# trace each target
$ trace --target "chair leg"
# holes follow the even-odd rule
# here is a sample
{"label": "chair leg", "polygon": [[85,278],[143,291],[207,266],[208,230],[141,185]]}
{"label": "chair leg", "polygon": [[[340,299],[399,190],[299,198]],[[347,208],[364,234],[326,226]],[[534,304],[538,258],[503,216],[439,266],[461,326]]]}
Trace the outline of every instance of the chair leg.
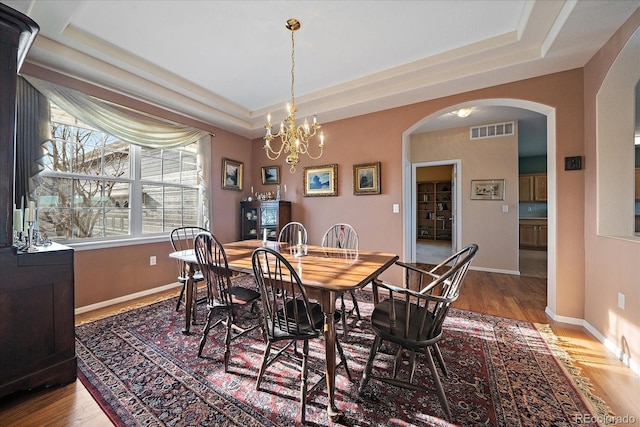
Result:
{"label": "chair leg", "polygon": [[367,384],[369,380],[374,360],[379,347],[382,341],[380,337],[376,336],[372,345],[367,363],[363,372],[361,382],[358,391],[358,395],[362,395],[363,389]]}
{"label": "chair leg", "polygon": [[429,369],[431,372],[436,389],[438,397],[446,415],[447,421],[451,421],[452,417],[446,396],[432,357],[430,350],[425,352],[428,365]]}
{"label": "chair leg", "polygon": [[350,371],[349,371],[346,358],[339,340],[335,340],[336,342],[337,349],[341,359],[342,363],[343,364],[348,378],[350,382],[353,382]]}
{"label": "chair leg", "polygon": [[449,376],[448,375],[448,372],[442,356],[441,352],[437,343],[435,343],[432,348],[436,357],[436,359],[445,377]]}
{"label": "chair leg", "polygon": [[410,354],[409,365],[409,383],[413,383],[415,372],[415,368],[416,352],[411,350]]}
{"label": "chair leg", "polygon": [[198,357],[201,357],[203,349],[205,345],[207,338],[209,332],[211,328],[211,324],[213,316],[213,312],[211,309],[207,317],[207,319],[204,329],[203,327],[202,337],[200,341],[199,349],[198,353]]}
{"label": "chair leg", "polygon": [[263,356],[261,367],[260,367],[256,383],[256,385],[255,389],[258,390],[268,363],[269,355],[270,357],[271,342],[267,341]]}
{"label": "chair leg", "polygon": [[229,312],[226,319],[226,325],[225,346],[224,361],[225,373],[228,372],[228,366],[230,355],[230,346],[232,334],[233,319],[233,315]]}
{"label": "chair leg", "polygon": [[396,378],[399,371],[401,367],[402,363],[403,348],[399,347],[394,358],[393,378]]}
{"label": "chair leg", "polygon": [[176,311],[179,311],[182,300],[184,296],[186,284],[184,283],[183,283],[179,296],[176,307]]}
{"label": "chair leg", "polygon": [[307,383],[308,379],[308,359],[309,345],[308,340],[304,340],[303,349],[303,354],[301,371],[301,378],[300,399],[301,403],[300,416],[300,421],[303,425],[305,423],[306,407]]}
{"label": "chair leg", "polygon": [[352,298],[354,307],[354,311],[356,312],[358,320],[362,320],[358,304],[354,290],[352,290],[350,291]]}
{"label": "chair leg", "polygon": [[343,329],[343,331],[345,339],[349,338],[348,337],[348,329],[347,320],[346,309],[344,299],[344,295],[341,295],[341,318]]}

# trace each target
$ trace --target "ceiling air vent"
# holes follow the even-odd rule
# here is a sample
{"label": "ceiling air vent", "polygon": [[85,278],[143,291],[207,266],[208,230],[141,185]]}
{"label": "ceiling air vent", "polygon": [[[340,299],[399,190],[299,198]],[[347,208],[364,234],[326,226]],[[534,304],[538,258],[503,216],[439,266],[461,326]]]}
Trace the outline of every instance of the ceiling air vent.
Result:
{"label": "ceiling air vent", "polygon": [[498,137],[512,135],[514,135],[514,121],[501,123],[470,127],[470,140],[478,139]]}

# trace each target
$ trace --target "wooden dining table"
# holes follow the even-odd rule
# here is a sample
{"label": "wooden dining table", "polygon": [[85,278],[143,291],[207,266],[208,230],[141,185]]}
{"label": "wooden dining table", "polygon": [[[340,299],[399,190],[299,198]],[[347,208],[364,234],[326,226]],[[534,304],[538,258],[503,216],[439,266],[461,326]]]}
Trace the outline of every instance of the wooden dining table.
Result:
{"label": "wooden dining table", "polygon": [[[260,240],[243,240],[223,245],[227,256],[229,269],[239,272],[253,274],[252,257],[253,251],[259,247],[267,247],[279,252],[295,267],[309,298],[317,300],[324,314],[325,357],[326,361],[326,382],[328,394],[327,413],[330,419],[335,421],[340,414],[335,404],[336,340],[335,322],[334,317],[336,301],[344,292],[364,287],[398,260],[398,256],[391,253],[341,249],[307,245],[301,246],[269,241],[265,243]],[[189,333],[194,289],[194,282],[190,276],[186,289],[185,326],[183,333]],[[193,250],[171,252],[170,257],[182,260],[197,267],[197,261]]]}

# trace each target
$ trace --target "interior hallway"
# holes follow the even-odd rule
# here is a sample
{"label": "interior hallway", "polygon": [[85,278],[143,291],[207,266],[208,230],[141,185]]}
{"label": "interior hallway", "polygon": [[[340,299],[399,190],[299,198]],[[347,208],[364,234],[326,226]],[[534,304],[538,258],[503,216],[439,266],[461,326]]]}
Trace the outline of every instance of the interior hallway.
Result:
{"label": "interior hallway", "polygon": [[[416,244],[416,263],[434,264],[438,263],[452,253],[451,248],[451,242],[442,240],[438,241],[428,240],[418,240]],[[547,251],[519,249],[520,271],[521,276],[547,278]]]}

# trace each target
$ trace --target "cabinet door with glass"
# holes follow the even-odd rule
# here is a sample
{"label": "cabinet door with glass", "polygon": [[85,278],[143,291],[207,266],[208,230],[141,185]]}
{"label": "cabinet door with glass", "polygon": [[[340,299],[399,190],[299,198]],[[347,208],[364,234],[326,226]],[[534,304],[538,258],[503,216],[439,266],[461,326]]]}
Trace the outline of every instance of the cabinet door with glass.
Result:
{"label": "cabinet door with glass", "polygon": [[241,202],[241,219],[240,240],[255,239],[262,239],[266,229],[266,235],[268,240],[277,240],[278,235],[283,226],[291,221],[291,202],[273,200],[271,201],[261,201]]}

